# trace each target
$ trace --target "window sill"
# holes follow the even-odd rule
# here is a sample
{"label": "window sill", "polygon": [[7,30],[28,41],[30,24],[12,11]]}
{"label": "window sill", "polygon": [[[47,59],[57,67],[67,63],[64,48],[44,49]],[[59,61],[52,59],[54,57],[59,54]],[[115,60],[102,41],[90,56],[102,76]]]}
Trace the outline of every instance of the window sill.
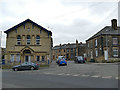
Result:
{"label": "window sill", "polygon": [[112,44],[112,46],[118,46],[118,44]]}
{"label": "window sill", "polygon": [[113,57],[118,57],[118,55],[113,55]]}
{"label": "window sill", "polygon": [[43,46],[41,45],[14,45],[17,46]]}

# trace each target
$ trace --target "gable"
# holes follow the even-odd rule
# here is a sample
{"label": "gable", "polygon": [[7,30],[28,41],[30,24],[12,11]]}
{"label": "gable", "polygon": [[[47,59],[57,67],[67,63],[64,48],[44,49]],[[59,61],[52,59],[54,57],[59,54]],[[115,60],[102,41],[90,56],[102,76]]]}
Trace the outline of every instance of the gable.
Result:
{"label": "gable", "polygon": [[38,30],[43,30],[49,34],[47,35],[51,35],[52,37],[52,32],[48,30],[34,22],[29,19],[26,20],[20,23],[9,29],[5,31],[3,31],[7,34],[13,30],[16,30],[17,33],[17,28],[20,28],[18,27],[23,26],[23,29],[26,29],[25,25],[27,24],[25,23],[29,23],[28,22],[32,24],[32,28],[34,28],[36,26],[41,29]]}
{"label": "gable", "polygon": [[114,30],[111,26],[107,26],[105,27],[101,30],[95,34],[87,40],[85,41],[88,41],[92,39],[98,37],[96,36],[105,35],[120,35],[120,31],[119,33],[120,27],[117,27],[117,30]]}

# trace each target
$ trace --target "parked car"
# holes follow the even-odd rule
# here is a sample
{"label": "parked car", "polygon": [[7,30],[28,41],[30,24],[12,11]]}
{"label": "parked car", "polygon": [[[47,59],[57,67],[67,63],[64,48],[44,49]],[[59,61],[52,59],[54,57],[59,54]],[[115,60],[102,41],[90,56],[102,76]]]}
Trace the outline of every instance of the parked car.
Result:
{"label": "parked car", "polygon": [[35,70],[39,69],[39,65],[31,62],[26,62],[24,63],[23,63],[19,65],[14,66],[11,68],[15,71],[22,70]]}
{"label": "parked car", "polygon": [[59,63],[62,58],[66,58],[63,56],[58,56],[57,60],[56,58],[56,63],[59,64]]}
{"label": "parked car", "polygon": [[59,56],[58,58],[58,62],[59,66],[63,65],[67,65],[67,62],[64,56]]}
{"label": "parked car", "polygon": [[74,62],[77,63],[85,63],[85,61],[83,57],[81,56],[75,56],[75,58]]}

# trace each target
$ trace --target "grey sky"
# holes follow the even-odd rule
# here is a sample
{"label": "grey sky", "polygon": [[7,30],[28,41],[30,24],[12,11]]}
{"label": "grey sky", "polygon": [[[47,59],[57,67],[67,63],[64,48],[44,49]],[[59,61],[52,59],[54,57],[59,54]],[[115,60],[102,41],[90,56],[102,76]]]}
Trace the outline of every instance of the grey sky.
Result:
{"label": "grey sky", "polygon": [[[0,30],[4,31],[25,20],[29,18],[30,19],[42,26],[46,28],[51,30],[53,34],[53,41],[54,45],[68,43],[74,43],[76,39],[80,42],[84,42],[94,34],[104,27],[104,26],[108,26],[111,25],[111,19],[116,18],[117,20],[118,16],[118,2],[114,0],[113,1],[115,2],[108,2],[110,1],[102,2],[98,2],[98,0],[94,1],[82,0],[1,0],[0,3]],[[2,47],[5,47],[6,39],[5,34],[2,34]]]}

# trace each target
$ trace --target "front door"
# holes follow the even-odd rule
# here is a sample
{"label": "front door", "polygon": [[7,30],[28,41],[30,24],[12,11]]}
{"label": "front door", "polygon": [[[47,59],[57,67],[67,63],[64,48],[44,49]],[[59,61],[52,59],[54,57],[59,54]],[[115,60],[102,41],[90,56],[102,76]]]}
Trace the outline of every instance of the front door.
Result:
{"label": "front door", "polygon": [[30,56],[25,56],[25,62],[30,62],[31,60],[30,61]]}
{"label": "front door", "polygon": [[104,56],[105,60],[108,60],[108,50],[105,50],[104,52]]}

